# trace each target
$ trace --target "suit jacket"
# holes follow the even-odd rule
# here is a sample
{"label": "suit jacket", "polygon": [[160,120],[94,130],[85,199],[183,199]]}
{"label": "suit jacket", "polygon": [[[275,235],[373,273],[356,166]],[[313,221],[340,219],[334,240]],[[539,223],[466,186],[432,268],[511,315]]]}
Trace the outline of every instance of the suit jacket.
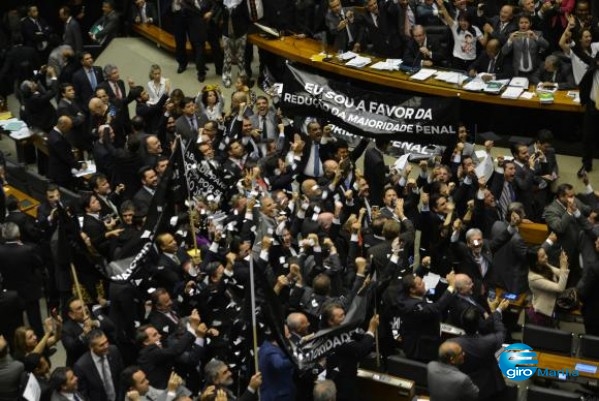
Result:
{"label": "suit jacket", "polygon": [[79,165],[73,155],[71,145],[62,134],[55,129],[53,129],[48,133],[47,142],[49,152],[48,163],[48,172],[47,176],[58,184],[63,185],[68,184],[72,181],[73,177],[71,170],[74,169],[79,169]]}
{"label": "suit jacket", "polygon": [[36,244],[40,241],[42,234],[41,229],[37,226],[34,218],[23,212],[16,210],[17,211],[12,211],[7,214],[4,221],[7,222],[11,222],[17,224],[19,227],[22,241],[26,243],[36,243]]}
{"label": "suit jacket", "polygon": [[185,331],[176,341],[172,341],[168,347],[162,348],[154,344],[145,346],[140,350],[137,362],[146,374],[149,380],[156,388],[161,389],[166,388],[168,380],[174,364],[187,349],[194,346],[195,335]]}
{"label": "suit jacket", "polygon": [[459,370],[456,366],[436,361],[430,361],[427,366],[427,377],[428,389],[432,400],[439,401],[474,401],[478,399],[479,390],[470,377]]}
{"label": "suit jacket", "polygon": [[443,24],[438,12],[436,16],[433,11],[438,9],[438,7],[431,5],[425,3],[421,3],[416,6],[416,22],[421,25],[426,26],[439,26],[443,25]]}
{"label": "suit jacket", "polygon": [[[70,401],[70,399],[61,393],[55,390],[52,393],[50,401]],[[81,393],[77,392],[77,397],[82,401],[87,401],[87,400]]]}
{"label": "suit jacket", "polygon": [[468,68],[470,70],[474,70],[478,73],[488,72],[496,75],[496,79],[504,79],[512,77],[513,75],[512,67],[510,63],[506,61],[504,54],[501,51],[497,56],[493,67],[490,72],[489,69],[491,66],[491,59],[484,50],[477,58]]}
{"label": "suit jacket", "polygon": [[[503,45],[502,52],[506,55],[512,53],[512,63],[514,74],[517,76],[520,69],[521,63],[526,51],[525,41],[523,37],[521,38],[517,38],[513,41],[509,40]],[[531,67],[533,72],[538,68],[540,61],[539,53],[549,47],[549,42],[537,33],[539,35],[536,40],[532,39],[528,39],[528,52],[530,56]]]}
{"label": "suit jacket", "polygon": [[83,222],[82,231],[86,233],[89,236],[93,246],[104,256],[110,260],[111,258],[111,239],[105,237],[106,232],[108,231],[103,221],[96,217],[88,214],[83,215]]}
{"label": "suit jacket", "polygon": [[[326,12],[325,21],[330,40],[329,41],[335,48],[344,51],[351,50],[351,48],[358,38],[359,33],[358,26],[354,18],[354,22],[350,23],[342,30],[338,30],[337,27],[341,21],[352,8],[343,8],[341,14],[334,14],[329,10]],[[351,34],[351,39],[349,35],[347,27]]]}
{"label": "suit jacket", "polygon": [[118,85],[121,96],[120,100],[117,98],[111,82],[105,80],[98,84],[98,87],[105,89],[106,92],[114,105],[120,110],[124,125],[128,125],[130,118],[128,104],[135,100],[132,96],[130,91],[128,95],[127,93],[124,81],[120,79],[115,83]]}
{"label": "suit jacket", "polygon": [[67,136],[67,138],[72,145],[76,148],[84,150],[88,150],[92,148],[92,143],[93,139],[88,130],[88,125],[86,122],[86,117],[83,111],[75,101],[68,101],[64,98],[59,101],[57,109],[57,114],[59,117],[65,115],[70,117],[73,123],[71,130]]}
{"label": "suit jacket", "polygon": [[0,399],[6,401],[19,399],[21,394],[18,392],[20,391],[21,377],[24,371],[24,366],[22,362],[13,360],[10,355],[0,358]]}
{"label": "suit jacket", "polygon": [[113,10],[109,13],[103,16],[95,22],[94,26],[101,26],[104,28],[95,34],[95,38],[97,43],[103,46],[107,46],[112,39],[118,35],[120,27],[120,16],[118,12]]}
{"label": "suit jacket", "polygon": [[[63,325],[62,334],[62,342],[66,352],[66,366],[73,366],[78,359],[89,350],[86,337],[83,333],[83,328],[78,323],[68,317]],[[108,319],[104,317],[99,318],[100,324],[100,328],[110,339],[114,332],[114,324]]]}
{"label": "suit jacket", "polygon": [[15,242],[11,242],[0,245],[0,259],[2,263],[0,267],[0,274],[4,280],[4,288],[17,291],[22,300],[26,302],[37,300],[42,297],[42,287],[41,276],[43,268],[43,263],[39,255],[37,248],[31,245]]}
{"label": "suit jacket", "polygon": [[[156,24],[158,21],[158,13],[155,6],[153,2],[145,1],[145,14],[147,19],[151,19],[151,21],[148,21],[146,22]],[[141,23],[145,23],[146,21],[143,21],[142,14],[142,10],[133,3],[131,6],[131,10],[129,14],[130,16],[130,22],[133,24]],[[139,17],[139,21],[135,20]]]}
{"label": "suit jacket", "polygon": [[401,41],[400,37],[397,33],[397,27],[394,23],[397,17],[397,5],[392,2],[378,1],[378,16],[376,26],[372,14],[367,11],[356,14],[357,23],[359,26],[360,32],[358,41],[361,45],[363,52],[370,48],[369,52],[382,57],[398,57],[401,53]]}
{"label": "suit jacket", "polygon": [[[75,373],[78,378],[78,391],[82,394],[90,401],[106,401],[107,397],[102,377],[96,366],[90,351],[88,351],[78,359],[73,368]],[[107,358],[110,371],[116,395],[116,401],[123,398],[119,396],[120,376],[122,371],[125,367],[119,351],[114,345],[110,345],[108,353],[106,357]]]}
{"label": "suit jacket", "polygon": [[459,344],[465,353],[465,360],[460,370],[468,375],[479,389],[479,399],[486,399],[504,390],[506,386],[505,381],[495,357],[495,352],[500,349],[505,338],[506,330],[501,320],[501,315],[498,311],[492,314],[494,326],[494,332],[490,334],[458,337],[450,340]]}
{"label": "suit jacket", "polygon": [[171,334],[175,334],[184,324],[180,317],[178,317],[177,313],[173,312],[179,319],[178,323],[174,321],[163,313],[159,311],[153,309],[148,316],[147,321],[162,335],[163,341],[167,341],[168,345],[168,338]]}
{"label": "suit jacket", "polygon": [[515,17],[505,25],[503,29],[501,27],[501,22],[498,15],[493,16],[486,21],[493,27],[493,31],[490,35],[490,37],[499,40],[502,45],[506,42],[510,34],[518,30],[518,25]]}
{"label": "suit jacket", "polygon": [[556,72],[550,72],[545,69],[544,63],[541,63],[535,73],[531,78],[531,84],[536,84],[544,82],[553,82],[558,84],[558,89],[563,90],[568,89],[572,89],[576,88],[576,84],[575,84],[571,66],[561,63]]}
{"label": "suit jacket", "polygon": [[[176,132],[182,136],[185,141],[196,141],[198,134],[198,132],[193,129],[189,121],[189,117],[183,114],[175,121]],[[196,115],[197,128],[201,128],[208,121],[206,116],[202,114],[203,115]]]}
{"label": "suit jacket", "polygon": [[[72,83],[74,87],[77,101],[81,110],[88,110],[88,102],[94,95],[94,91],[89,80],[87,72],[84,68],[80,68],[73,74]],[[96,65],[92,67],[96,80],[96,84],[99,85],[104,79],[102,69]]]}
{"label": "suit jacket", "polygon": [[147,215],[153,196],[145,187],[141,187],[137,192],[133,198],[134,203],[137,211],[143,216]]}
{"label": "suit jacket", "polygon": [[75,17],[70,17],[67,21],[64,26],[63,43],[68,45],[72,47],[76,54],[83,50],[83,42],[81,30],[80,26],[78,22]]}
{"label": "suit jacket", "polygon": [[43,19],[39,18],[37,19],[37,23],[27,16],[21,20],[21,33],[22,33],[25,45],[33,47],[40,51],[45,50],[48,45],[48,38],[51,31],[50,27]]}
{"label": "suit jacket", "polygon": [[383,154],[373,146],[365,151],[364,160],[364,175],[370,187],[370,196],[369,198],[371,205],[383,205],[383,201],[382,196],[384,187],[386,183],[386,176],[387,168],[385,165]]}
{"label": "suit jacket", "polygon": [[408,65],[416,67],[420,66],[421,61],[428,60],[432,61],[434,65],[439,65],[446,61],[447,61],[447,55],[442,51],[440,43],[436,40],[429,36],[428,35],[426,42],[426,48],[431,51],[432,57],[425,56],[420,51],[420,46],[414,39],[410,39],[407,43],[403,55],[404,62]]}
{"label": "suit jacket", "polygon": [[34,128],[38,128],[45,132],[50,131],[57,121],[57,113],[55,108],[51,101],[56,95],[58,81],[53,79],[51,87],[46,90],[38,84],[38,90],[24,99],[24,106],[29,125]]}
{"label": "suit jacket", "polygon": [[[500,287],[505,289],[511,293],[520,294],[528,291],[528,284],[527,273],[528,275],[527,247],[519,232],[515,230],[510,239],[496,250],[493,255],[493,265],[498,267],[494,272],[496,277],[495,281]],[[507,229],[507,223],[502,221],[498,221],[493,224],[491,238],[499,237],[503,231]]]}
{"label": "suit jacket", "polygon": [[263,376],[263,381],[260,392],[261,400],[266,401],[293,401],[295,398],[295,393],[296,389],[294,381],[294,365],[289,359],[283,350],[277,345],[273,344],[268,341],[264,341],[258,350],[259,370]]}

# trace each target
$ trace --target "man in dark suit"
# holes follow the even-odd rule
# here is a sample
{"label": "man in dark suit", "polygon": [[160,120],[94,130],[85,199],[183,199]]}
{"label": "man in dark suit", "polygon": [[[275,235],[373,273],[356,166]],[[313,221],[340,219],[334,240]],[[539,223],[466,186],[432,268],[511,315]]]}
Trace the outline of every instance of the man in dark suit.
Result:
{"label": "man in dark suit", "polygon": [[[127,94],[124,81],[120,77],[119,70],[117,66],[113,64],[106,64],[103,69],[105,80],[98,84],[98,88],[103,88],[108,95],[111,103],[118,109],[117,114],[121,117],[127,133],[130,131],[129,126],[130,115],[128,105],[135,100],[135,95],[130,92]],[[130,79],[129,85],[133,84]]]}
{"label": "man in dark suit", "polygon": [[207,39],[207,30],[209,17],[212,13],[212,6],[211,2],[205,1],[181,0],[179,7],[181,8],[181,16],[179,30],[175,36],[176,46],[176,57],[179,64],[178,73],[183,72],[187,66],[186,44],[188,36],[194,50],[194,61],[196,65],[197,75],[198,82],[204,82],[205,78],[205,63],[204,46]]}
{"label": "man in dark suit", "polygon": [[468,375],[479,389],[479,399],[483,400],[492,399],[501,399],[506,389],[505,381],[494,354],[501,348],[505,338],[506,330],[502,322],[502,311],[506,310],[509,305],[509,301],[504,299],[500,303],[498,299],[491,304],[493,324],[493,331],[485,335],[478,334],[480,315],[475,308],[470,308],[463,314],[462,323],[467,335],[449,340],[460,345],[465,355],[465,360],[460,370]]}
{"label": "man in dark suit", "polygon": [[198,318],[190,319],[189,324],[195,330],[193,334],[186,330],[176,335],[173,333],[172,338],[169,342],[167,347],[163,346],[160,333],[151,325],[144,325],[138,328],[136,336],[138,344],[141,348],[137,361],[140,367],[147,375],[149,380],[155,388],[162,389],[166,388],[169,377],[176,362],[181,362],[184,358],[189,362],[199,363],[203,356],[205,351],[204,346],[204,338],[208,330],[205,323],[199,323],[199,315]]}
{"label": "man in dark suit", "polygon": [[73,85],[69,83],[61,85],[60,90],[61,98],[58,104],[57,111],[58,116],[66,116],[70,117],[73,125],[67,138],[73,147],[83,150],[88,151],[92,150],[92,139],[87,130],[86,116],[79,106],[76,102],[76,93]]}
{"label": "man in dark suit", "polygon": [[588,172],[592,171],[592,167],[593,155],[596,143],[594,137],[595,130],[599,121],[599,52],[595,55],[595,59],[579,83],[581,104],[585,106],[583,121],[582,154],[582,165],[577,174],[581,177],[585,171]]}
{"label": "man in dark suit", "polygon": [[444,66],[448,61],[447,55],[442,50],[439,42],[426,35],[423,25],[415,25],[412,30],[412,38],[408,40],[403,55],[404,63],[409,66],[418,67],[430,67],[434,65],[439,66]]}
{"label": "man in dark suit", "polygon": [[142,186],[134,196],[133,199],[136,209],[141,216],[146,216],[148,212],[150,205],[158,184],[158,177],[154,169],[148,166],[143,166],[139,173],[141,180]]}
{"label": "man in dark suit", "polygon": [[439,10],[435,1],[433,0],[425,0],[424,2],[417,4],[416,9],[416,22],[421,25],[426,26],[442,26],[443,23],[439,15]]}
{"label": "man in dark suit", "polygon": [[500,10],[498,15],[492,16],[483,26],[482,31],[488,34],[490,40],[491,38],[499,40],[502,46],[506,42],[510,34],[519,29],[514,19],[514,15],[513,6],[509,5],[504,5]]}
{"label": "man in dark suit", "polygon": [[49,52],[49,35],[51,32],[51,28],[43,19],[39,18],[39,11],[37,5],[30,5],[27,9],[27,16],[21,20],[21,31],[26,45],[36,48],[44,60]]}
{"label": "man in dark suit", "polygon": [[383,151],[384,152],[389,144],[389,140],[378,137],[375,140],[375,146],[370,148],[365,151],[364,160],[364,175],[370,189],[369,193],[370,195],[370,204],[381,206],[383,205],[383,190],[387,182],[386,175],[388,171],[388,168],[385,164]]}
{"label": "man in dark suit", "polygon": [[[54,389],[51,396],[51,401],[73,401],[71,400],[88,401],[78,390],[78,379],[74,372],[70,367],[58,367],[51,373],[50,380],[51,384]],[[67,363],[68,366],[71,366]]]}
{"label": "man in dark suit", "polygon": [[0,70],[0,79],[7,84],[0,89],[4,94],[12,93],[15,82],[20,83],[19,81],[23,79],[30,78],[26,73],[24,77],[25,68],[28,71],[39,69],[42,64],[42,60],[37,51],[34,47],[23,45],[23,38],[20,32],[15,32],[11,38],[11,47],[6,51],[2,67]]}
{"label": "man in dark suit", "polygon": [[63,44],[69,45],[73,49],[75,53],[80,53],[83,49],[83,42],[81,30],[80,26],[76,18],[71,15],[71,10],[68,6],[64,6],[59,9],[59,18],[64,24]]}
{"label": "man in dark suit", "polygon": [[204,369],[204,375],[207,386],[216,386],[216,387],[224,390],[227,394],[227,398],[239,401],[253,401],[258,398],[257,394],[262,382],[262,377],[260,372],[255,373],[251,378],[247,389],[237,398],[230,388],[232,387],[234,382],[231,371],[225,363],[213,357],[206,365]]}
{"label": "man in dark suit", "polygon": [[360,34],[358,40],[360,50],[368,52],[381,57],[397,58],[401,53],[401,41],[396,28],[396,24],[393,23],[397,12],[397,5],[392,2],[387,2],[375,0],[369,0],[366,5],[366,12],[357,15],[356,20],[360,30]]}
{"label": "man in dark suit", "polygon": [[[154,277],[160,284],[171,291],[177,290],[176,286],[183,283],[184,278],[191,268],[190,258],[182,247],[180,248],[174,236],[169,233],[161,233],[156,238],[157,244],[160,250],[160,256],[158,262],[158,270]],[[192,276],[196,276],[197,272],[194,267]],[[155,325],[159,328],[162,326]]]}
{"label": "man in dark suit", "polygon": [[78,359],[73,368],[75,373],[79,380],[78,390],[90,401],[115,401],[123,399],[119,395],[119,385],[120,375],[124,367],[123,361],[120,353],[116,346],[111,345],[105,334],[100,329],[95,329],[89,333],[87,337],[89,346],[89,352],[87,352]]}
{"label": "man in dark suit", "polygon": [[153,3],[149,3],[144,0],[136,0],[134,4],[131,5],[130,19],[132,24],[153,24],[158,22],[157,11]]}
{"label": "man in dark suit", "polygon": [[555,84],[559,90],[567,90],[576,88],[576,84],[575,84],[571,66],[562,62],[558,56],[554,55],[550,55],[545,58],[544,62],[540,64],[537,70],[530,79],[530,83],[534,85],[540,84],[546,85]]}
{"label": "man in dark suit", "polygon": [[427,385],[430,395],[434,400],[445,401],[473,401],[478,399],[479,389],[468,376],[460,371],[459,368],[464,362],[464,352],[458,343],[446,342],[439,347],[439,361],[431,361],[427,366]]}
{"label": "man in dark suit", "polygon": [[[51,101],[55,98],[58,90],[58,83],[56,73],[53,67],[48,66],[40,72],[39,76],[32,80],[26,80],[21,83],[20,88],[23,99],[23,118],[31,128],[45,132],[49,132],[56,123],[57,118],[56,109]],[[51,84],[46,88],[43,84],[49,80]]]}
{"label": "man in dark suit", "polygon": [[400,296],[398,307],[399,316],[401,320],[400,333],[403,341],[402,346],[407,357],[413,359],[427,362],[436,359],[438,348],[441,342],[440,333],[440,325],[442,314],[448,307],[455,297],[455,291],[454,287],[455,273],[451,272],[446,277],[449,286],[436,303],[429,303],[425,298],[426,288],[421,277],[408,274],[403,277],[403,292]]}
{"label": "man in dark suit", "polygon": [[326,14],[325,19],[328,34],[331,42],[335,49],[342,51],[349,51],[347,50],[359,51],[356,45],[359,33],[359,27],[356,21],[353,9],[342,7],[340,0],[331,0],[328,4],[329,9]]}
{"label": "man in dark suit", "polygon": [[48,162],[48,172],[47,176],[57,184],[64,187],[72,189],[74,184],[73,174],[77,173],[78,171],[83,170],[85,166],[80,166],[73,156],[71,144],[67,141],[65,137],[70,131],[72,127],[72,120],[66,116],[61,116],[58,120],[57,125],[49,132],[47,141],[49,153]]}
{"label": "man in dark suit", "polygon": [[2,235],[5,242],[0,245],[0,260],[2,260],[2,265],[0,268],[0,274],[4,280],[4,288],[17,291],[25,308],[28,320],[30,325],[38,336],[43,335],[44,332],[40,310],[39,300],[42,296],[42,285],[41,276],[43,272],[43,264],[35,246],[22,243],[19,227],[14,223],[8,222],[3,225]]}
{"label": "man in dark suit", "polygon": [[84,354],[88,351],[87,336],[92,330],[100,328],[103,332],[111,335],[114,331],[114,325],[108,318],[104,317],[97,320],[90,316],[85,305],[79,299],[73,298],[68,302],[67,309],[67,318],[64,323],[62,333],[62,341],[66,351],[66,366],[74,366],[75,362]]}
{"label": "man in dark suit", "polygon": [[122,228],[116,228],[117,221],[116,216],[109,216],[103,219],[100,218],[101,205],[97,197],[93,193],[89,193],[81,198],[81,209],[85,212],[83,219],[82,231],[88,235],[94,248],[109,260],[112,260],[112,255],[116,246],[116,239],[124,229]]}
{"label": "man in dark suit", "polygon": [[24,243],[37,244],[41,240],[42,232],[36,223],[35,218],[23,212],[19,208],[19,202],[14,196],[9,196],[6,201],[6,208],[7,214],[4,221],[6,223],[11,222],[17,225],[21,234],[21,239]]}
{"label": "man in dark suit", "polygon": [[77,102],[81,110],[87,113],[89,100],[94,97],[96,88],[104,79],[103,73],[101,68],[94,65],[94,60],[92,54],[85,51],[81,53],[79,61],[80,61],[82,67],[73,74],[72,81],[75,91]]}
{"label": "man in dark suit", "polygon": [[471,77],[475,77],[479,73],[489,73],[489,79],[491,79],[492,75],[495,75],[495,79],[504,79],[509,78],[513,75],[510,63],[505,61],[505,57],[501,51],[501,45],[498,39],[490,39],[485,46],[485,50],[478,57],[468,68],[468,72]]}
{"label": "man in dark suit", "polygon": [[101,27],[101,29],[94,33],[90,32],[89,33],[90,38],[96,43],[100,45],[104,48],[109,44],[111,40],[119,34],[120,26],[120,15],[114,8],[114,4],[112,0],[104,0],[102,3],[102,8],[103,16],[93,24],[92,30],[96,27]]}
{"label": "man in dark suit", "polygon": [[183,98],[182,105],[183,113],[176,121],[176,132],[186,141],[196,141],[198,136],[198,129],[204,125],[207,119],[204,115],[200,116],[197,112],[197,106],[194,99],[190,97]]}

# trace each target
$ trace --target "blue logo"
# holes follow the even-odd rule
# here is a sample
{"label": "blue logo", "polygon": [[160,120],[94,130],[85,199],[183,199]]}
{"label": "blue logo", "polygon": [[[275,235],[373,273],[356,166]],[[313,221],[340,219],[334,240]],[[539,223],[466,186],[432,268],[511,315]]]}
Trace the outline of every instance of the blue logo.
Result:
{"label": "blue logo", "polygon": [[502,372],[509,379],[516,381],[522,381],[527,379],[534,375],[537,370],[537,363],[538,365],[537,355],[530,346],[522,343],[515,343],[505,348],[499,358],[499,365]]}

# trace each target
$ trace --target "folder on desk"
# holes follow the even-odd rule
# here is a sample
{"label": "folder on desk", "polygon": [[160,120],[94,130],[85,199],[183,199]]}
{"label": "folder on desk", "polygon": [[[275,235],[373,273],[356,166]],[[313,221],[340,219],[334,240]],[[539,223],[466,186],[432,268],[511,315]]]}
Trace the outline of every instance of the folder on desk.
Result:
{"label": "folder on desk", "polygon": [[421,80],[423,81],[433,76],[433,75],[438,71],[434,69],[422,68],[415,74],[411,76],[411,79],[417,80]]}
{"label": "folder on desk", "polygon": [[487,83],[484,90],[482,90],[486,93],[495,94],[499,94],[505,87],[509,81],[507,80],[495,80],[487,82]]}

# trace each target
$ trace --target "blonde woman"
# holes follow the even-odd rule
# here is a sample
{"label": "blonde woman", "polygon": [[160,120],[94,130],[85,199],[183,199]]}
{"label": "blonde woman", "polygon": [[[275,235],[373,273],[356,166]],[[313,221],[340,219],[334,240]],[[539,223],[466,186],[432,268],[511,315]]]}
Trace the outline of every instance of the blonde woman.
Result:
{"label": "blonde woman", "polygon": [[170,94],[170,79],[162,77],[161,72],[161,68],[158,64],[153,64],[150,69],[149,76],[150,80],[147,85],[147,91],[150,97],[149,101],[147,103],[151,105],[156,104],[162,96],[164,94]]}

